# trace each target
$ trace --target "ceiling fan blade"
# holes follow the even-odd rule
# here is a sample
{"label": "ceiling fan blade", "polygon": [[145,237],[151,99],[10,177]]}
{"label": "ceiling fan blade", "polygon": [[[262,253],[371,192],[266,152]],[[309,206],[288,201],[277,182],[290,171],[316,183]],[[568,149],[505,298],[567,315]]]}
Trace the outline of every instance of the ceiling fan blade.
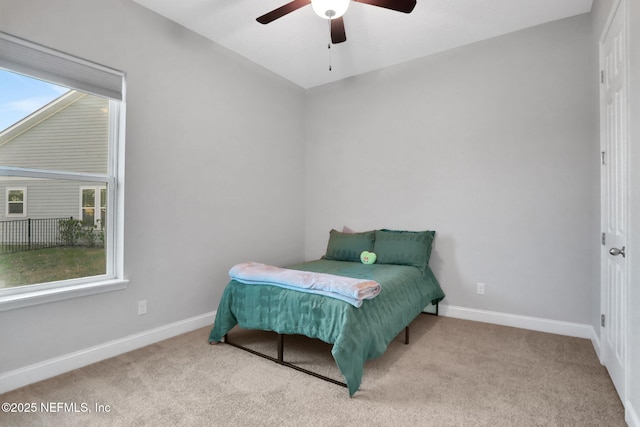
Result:
{"label": "ceiling fan blade", "polygon": [[416,0],[353,0],[353,1],[367,4],[384,8],[396,11],[405,13],[409,13],[413,10],[416,5]]}
{"label": "ceiling fan blade", "polygon": [[331,20],[331,40],[333,44],[341,43],[346,41],[346,35],[343,17],[339,17]]}
{"label": "ceiling fan blade", "polygon": [[267,24],[292,12],[311,3],[311,0],[294,0],[290,2],[261,16],[256,19],[259,23]]}

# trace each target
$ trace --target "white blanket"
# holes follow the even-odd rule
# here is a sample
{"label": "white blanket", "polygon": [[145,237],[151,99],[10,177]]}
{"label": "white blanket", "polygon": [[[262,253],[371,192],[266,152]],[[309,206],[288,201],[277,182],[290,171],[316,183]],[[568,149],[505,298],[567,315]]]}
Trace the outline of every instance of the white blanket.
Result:
{"label": "white blanket", "polygon": [[364,299],[371,299],[378,295],[381,289],[380,284],[372,280],[360,279],[329,274],[287,269],[254,262],[238,263],[230,269],[229,274],[230,278],[239,282],[247,284],[266,284],[311,293],[323,295],[343,300],[357,307],[361,306]]}

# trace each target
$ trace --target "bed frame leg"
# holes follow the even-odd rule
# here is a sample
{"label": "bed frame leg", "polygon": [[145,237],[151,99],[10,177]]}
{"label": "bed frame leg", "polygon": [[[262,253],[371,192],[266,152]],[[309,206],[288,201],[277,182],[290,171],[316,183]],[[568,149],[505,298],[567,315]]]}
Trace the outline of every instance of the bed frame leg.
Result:
{"label": "bed frame leg", "polygon": [[421,313],[434,316],[438,316],[439,314],[439,303],[436,303],[434,307],[435,307],[435,312],[428,312],[424,311]]}
{"label": "bed frame leg", "polygon": [[278,334],[277,339],[277,359],[278,363],[282,364],[283,362],[284,337],[283,334]]}
{"label": "bed frame leg", "polygon": [[[407,325],[405,329],[405,345],[408,345],[410,341],[409,336],[409,325]],[[426,314],[438,316],[439,314],[439,303],[436,303],[435,306],[435,313],[426,312],[422,312],[422,314]]]}

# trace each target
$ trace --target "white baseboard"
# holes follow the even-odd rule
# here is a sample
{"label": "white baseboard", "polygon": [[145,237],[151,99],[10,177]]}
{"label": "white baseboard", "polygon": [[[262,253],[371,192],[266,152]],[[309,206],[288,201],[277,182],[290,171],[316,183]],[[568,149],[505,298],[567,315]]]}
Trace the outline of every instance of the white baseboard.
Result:
{"label": "white baseboard", "polygon": [[629,400],[628,399],[625,405],[625,420],[629,427],[640,427],[640,418],[637,412]]}
{"label": "white baseboard", "polygon": [[31,365],[11,371],[0,373],[0,394],[77,369],[163,340],[203,327],[212,325],[215,319],[215,312],[205,313],[205,314],[166,325],[78,351]]}
{"label": "white baseboard", "polygon": [[[441,304],[439,307],[439,314],[443,316],[494,324],[563,335],[589,339],[593,341],[596,340],[599,348],[599,341],[592,326],[590,325],[538,318],[513,314],[489,311]],[[600,352],[598,348],[595,352]]]}
{"label": "white baseboard", "polygon": [[599,336],[598,336],[593,328],[592,329],[593,333],[591,339],[593,346],[597,356],[600,363],[604,365],[603,355],[601,349],[601,344]]}

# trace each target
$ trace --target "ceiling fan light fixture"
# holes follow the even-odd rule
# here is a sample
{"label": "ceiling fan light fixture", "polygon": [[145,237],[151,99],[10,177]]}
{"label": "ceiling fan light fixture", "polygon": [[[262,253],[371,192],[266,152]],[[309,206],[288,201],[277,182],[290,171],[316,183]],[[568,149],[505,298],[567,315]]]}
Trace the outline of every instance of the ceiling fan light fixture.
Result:
{"label": "ceiling fan light fixture", "polygon": [[311,0],[312,7],[315,13],[322,18],[327,19],[335,19],[340,17],[344,15],[348,8],[350,0]]}

